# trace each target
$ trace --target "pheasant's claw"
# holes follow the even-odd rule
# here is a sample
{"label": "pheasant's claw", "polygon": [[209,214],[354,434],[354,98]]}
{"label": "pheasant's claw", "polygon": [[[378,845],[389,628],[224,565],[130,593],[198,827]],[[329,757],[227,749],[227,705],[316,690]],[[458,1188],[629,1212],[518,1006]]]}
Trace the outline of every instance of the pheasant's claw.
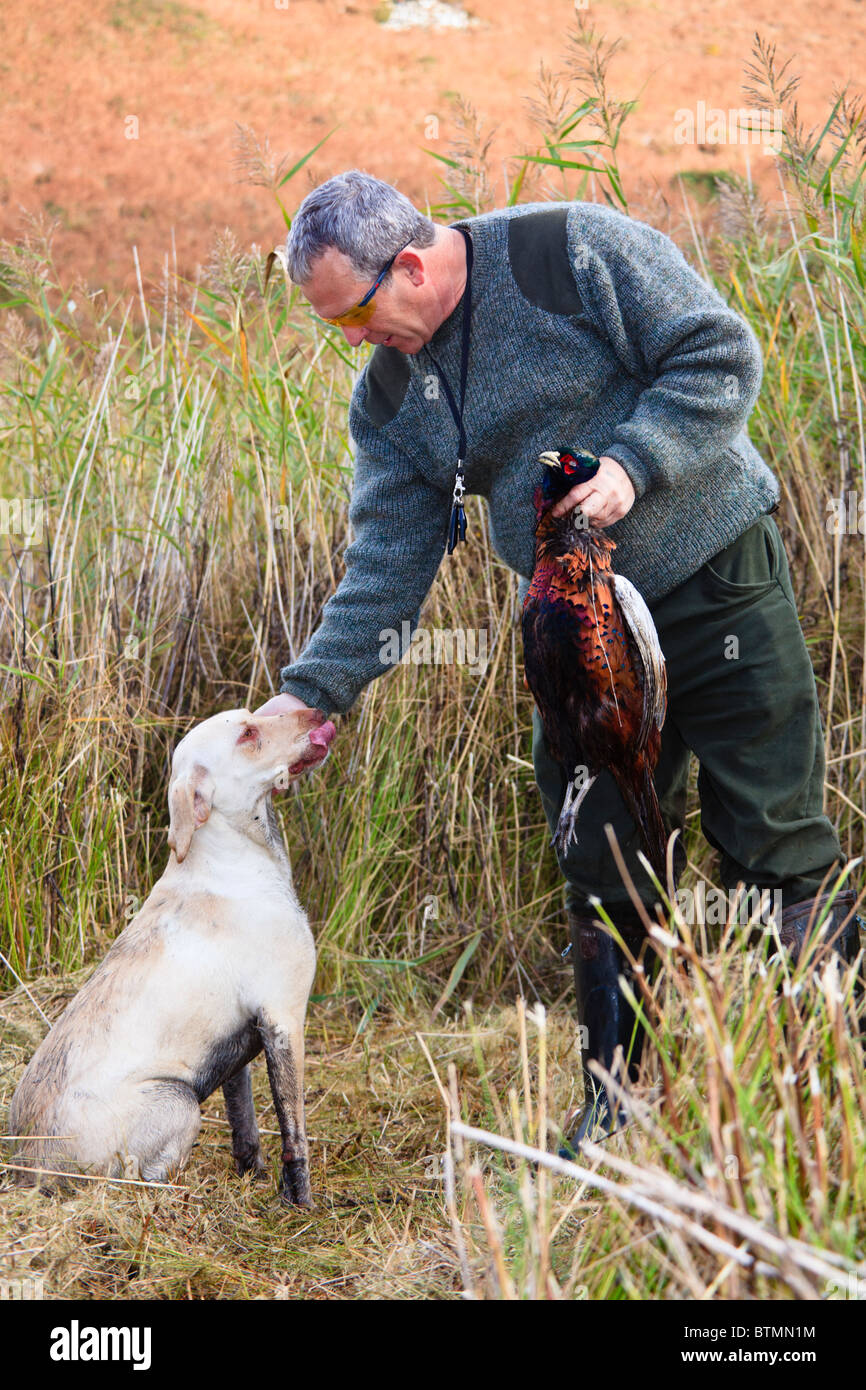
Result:
{"label": "pheasant's claw", "polygon": [[581,798],[573,799],[573,782],[569,782],[556,830],[552,838],[551,844],[555,847],[559,847],[563,854],[567,853],[571,842],[577,843],[576,820]]}
{"label": "pheasant's claw", "polygon": [[576,823],[578,806],[573,806],[569,808],[564,808],[551,843],[555,846],[559,846],[563,854],[567,854],[569,846],[571,842],[577,843]]}
{"label": "pheasant's claw", "polygon": [[577,843],[576,822],[581,805],[597,777],[590,777],[583,781],[576,795],[574,793],[574,787],[578,774],[578,769],[575,769],[575,778],[568,782],[566,792],[557,827],[551,842],[554,847],[559,846],[563,854],[567,854],[571,842]]}
{"label": "pheasant's claw", "polygon": [[566,835],[566,823],[573,798],[574,781],[570,780],[567,785],[565,796],[561,810],[559,821],[550,843],[554,847],[561,845],[563,853],[567,852],[568,838],[573,832],[573,819],[568,826],[568,835]]}

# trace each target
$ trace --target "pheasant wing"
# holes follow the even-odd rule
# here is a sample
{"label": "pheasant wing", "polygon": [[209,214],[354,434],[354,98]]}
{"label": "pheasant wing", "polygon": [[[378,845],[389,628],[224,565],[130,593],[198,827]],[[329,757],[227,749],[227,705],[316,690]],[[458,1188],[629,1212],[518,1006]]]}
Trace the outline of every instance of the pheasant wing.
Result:
{"label": "pheasant wing", "polygon": [[664,722],[667,703],[667,681],[665,661],[654,622],[644,599],[632,583],[620,574],[614,574],[615,592],[630,636],[634,643],[643,677],[643,713],[638,738],[638,747],[644,747],[648,741],[653,723],[660,729]]}

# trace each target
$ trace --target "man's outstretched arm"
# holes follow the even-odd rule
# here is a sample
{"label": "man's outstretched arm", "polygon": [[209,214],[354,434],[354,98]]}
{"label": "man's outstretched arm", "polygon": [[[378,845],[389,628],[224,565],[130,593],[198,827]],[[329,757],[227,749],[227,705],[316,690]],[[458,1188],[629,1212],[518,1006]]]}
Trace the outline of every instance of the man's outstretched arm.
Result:
{"label": "man's outstretched arm", "polygon": [[324,608],[320,625],[297,660],[280,671],[280,691],[309,706],[319,708],[325,716],[348,713],[364,686],[390,669],[380,658],[385,628],[401,633],[401,624],[408,620],[413,630],[445,551],[451,498],[428,483],[404,454],[382,439],[378,431],[358,423],[353,415],[352,432],[358,444],[353,491],[348,514],[355,538],[344,552],[346,573]]}

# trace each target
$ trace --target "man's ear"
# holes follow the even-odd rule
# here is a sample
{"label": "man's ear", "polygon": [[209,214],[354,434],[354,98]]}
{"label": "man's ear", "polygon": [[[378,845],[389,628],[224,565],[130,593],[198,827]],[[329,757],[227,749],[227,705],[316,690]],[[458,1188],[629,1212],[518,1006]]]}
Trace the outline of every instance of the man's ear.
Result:
{"label": "man's ear", "polygon": [[170,781],[168,797],[169,801],[170,823],[168,835],[168,846],[174,850],[178,863],[182,862],[187,855],[195,828],[207,822],[213,802],[214,788],[213,779],[205,766],[199,763]]}

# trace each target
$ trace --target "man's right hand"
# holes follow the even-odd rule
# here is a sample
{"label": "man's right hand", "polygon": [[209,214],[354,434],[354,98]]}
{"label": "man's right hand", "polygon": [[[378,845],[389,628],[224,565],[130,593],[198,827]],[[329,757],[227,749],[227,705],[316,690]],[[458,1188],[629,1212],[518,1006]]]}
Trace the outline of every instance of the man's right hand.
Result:
{"label": "man's right hand", "polygon": [[[298,698],[288,693],[280,693],[253,712],[254,714],[273,715],[299,710],[310,710],[311,708]],[[324,723],[325,717],[322,711],[318,711]]]}
{"label": "man's right hand", "polygon": [[579,506],[592,526],[605,527],[621,519],[631,508],[635,500],[635,490],[630,478],[620,463],[615,459],[602,455],[598,472],[587,481],[574,487],[551,508],[551,515],[557,517]]}

